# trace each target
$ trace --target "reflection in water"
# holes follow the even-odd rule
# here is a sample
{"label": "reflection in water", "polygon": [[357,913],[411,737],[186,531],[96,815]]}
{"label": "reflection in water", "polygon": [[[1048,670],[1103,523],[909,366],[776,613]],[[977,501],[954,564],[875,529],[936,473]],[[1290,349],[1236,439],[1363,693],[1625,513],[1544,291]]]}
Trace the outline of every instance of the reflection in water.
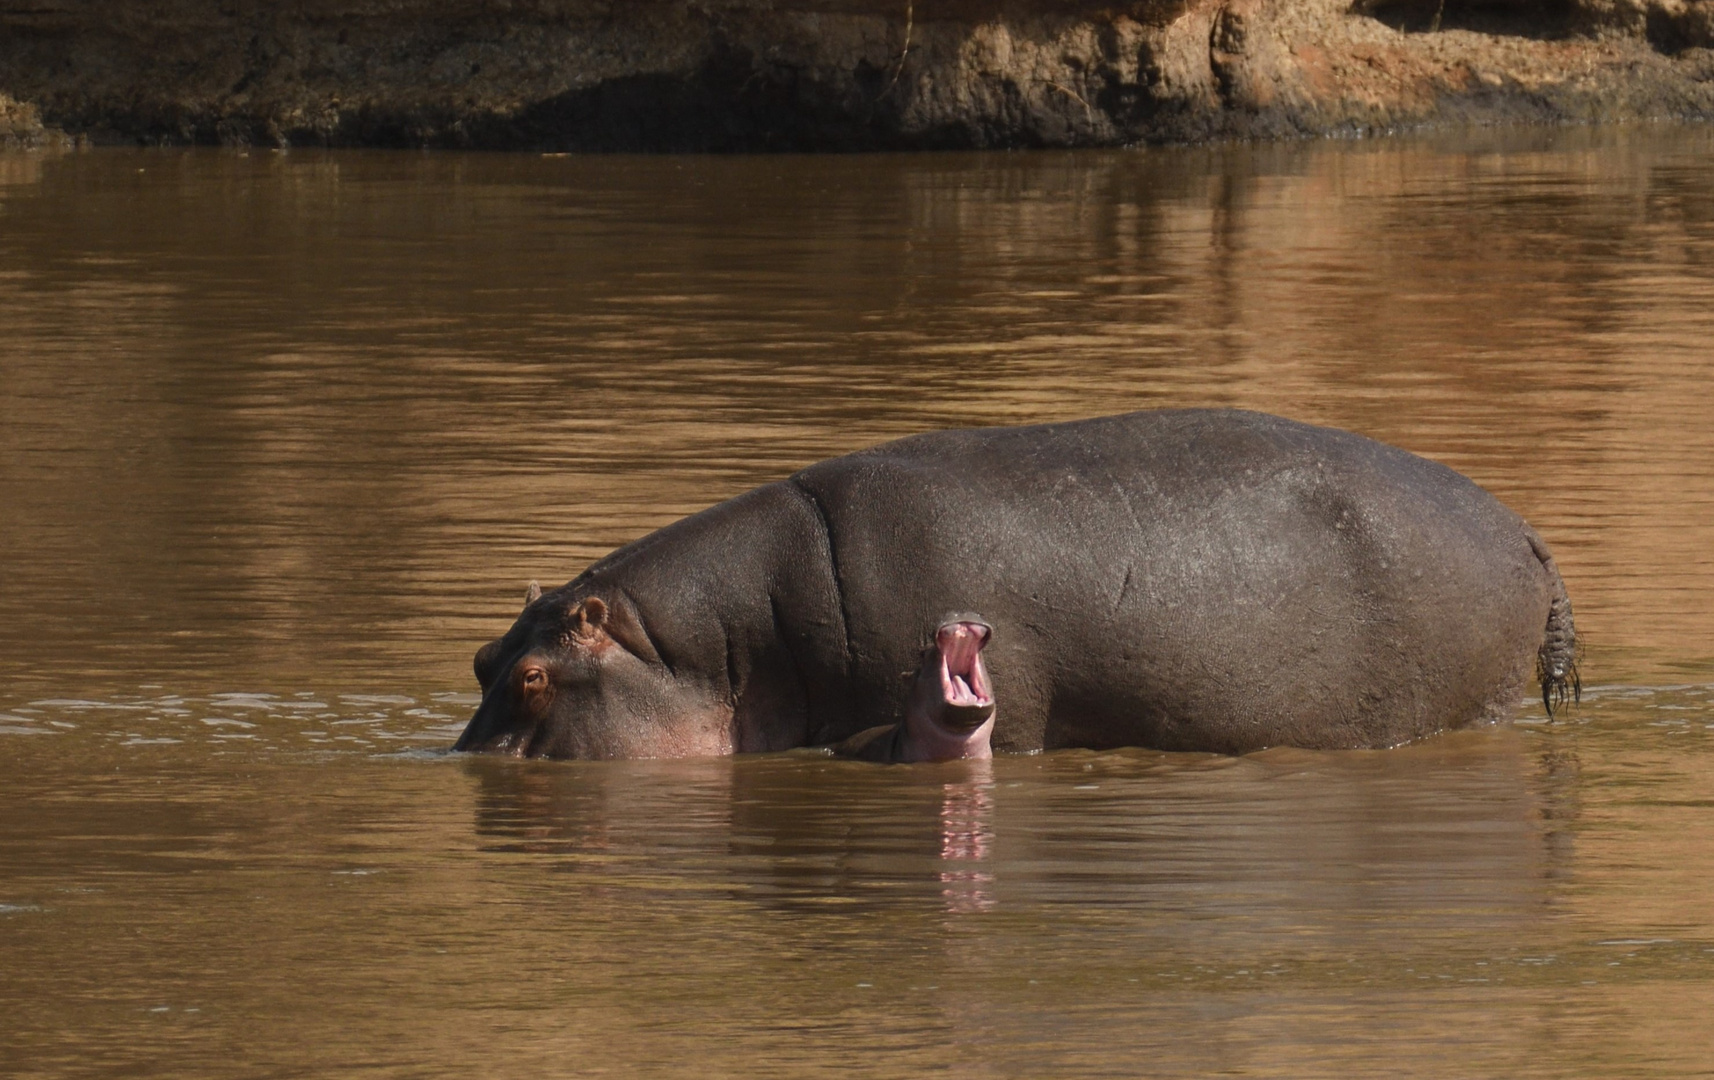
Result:
{"label": "reflection in water", "polygon": [[743,900],[792,911],[992,911],[1008,904],[1091,913],[1104,909],[1211,918],[1226,909],[1243,912],[1248,927],[1219,934],[1256,934],[1257,949],[1288,928],[1302,945],[1369,934],[1457,937],[1479,924],[1494,932],[1522,930],[1541,915],[1547,882],[1571,852],[1554,834],[1574,825],[1540,803],[1560,783],[1551,763],[1532,767],[1516,735],[1480,730],[1389,753],[1333,755],[1281,750],[1239,759],[1143,752],[1073,753],[898,767],[829,760],[812,753],[670,762],[566,763],[463,759],[461,770],[476,780],[475,829],[485,851],[530,855],[572,874],[604,874],[622,864],[671,866],[672,890],[737,875]]}
{"label": "reflection in water", "polygon": [[[1705,887],[1714,874],[1713,546],[1714,132],[1641,128],[1390,142],[1111,153],[697,159],[209,152],[0,155],[0,724],[0,1059],[16,1075],[879,1075],[1675,1077],[1713,1072],[1714,930]],[[1213,756],[1073,752],[938,766],[876,767],[803,752],[708,762],[565,763],[468,760],[443,754],[473,705],[470,653],[508,623],[525,580],[562,581],[619,542],[809,461],[931,426],[1066,419],[1139,406],[1243,405],[1357,429],[1464,469],[1533,521],[1556,548],[1589,650],[1584,708],[1383,753]]]}
{"label": "reflection in water", "polygon": [[985,911],[994,908],[993,875],[985,865],[993,843],[992,821],[994,811],[992,765],[988,760],[959,763],[972,775],[942,784],[940,813],[941,833],[940,857],[947,865],[939,874],[948,911],[954,913]]}
{"label": "reflection in water", "polygon": [[220,690],[234,668],[267,690],[388,680],[467,690],[469,654],[509,620],[524,581],[567,581],[588,561],[653,527],[817,459],[929,427],[1064,419],[1151,405],[1243,405],[1352,428],[1439,458],[1471,474],[1537,525],[1556,549],[1596,659],[1649,679],[1706,662],[1714,524],[1707,470],[1714,430],[1703,401],[1714,329],[1714,193],[1705,164],[1713,134],[1694,130],[1541,134],[1477,140],[1122,153],[831,158],[539,158],[499,155],[130,153],[30,156],[0,176],[0,355],[9,414],[0,431],[1,544],[13,555],[0,605],[0,672],[55,692],[65,655],[103,679],[142,670]]}
{"label": "reflection in water", "polygon": [[692,851],[721,855],[723,864],[747,869],[737,896],[790,911],[817,911],[833,905],[849,910],[884,910],[899,901],[901,889],[920,897],[942,896],[954,910],[985,910],[993,906],[987,861],[993,841],[993,781],[985,765],[964,763],[898,769],[829,760],[807,752],[776,757],[640,763],[522,763],[472,758],[463,767],[478,780],[475,827],[487,850],[557,857],[568,872],[604,868],[618,851],[669,858]]}
{"label": "reflection in water", "polygon": [[[878,1072],[954,1066],[1003,1076],[1020,1057],[1039,1070],[1203,1075],[1224,1069],[1285,1076],[1395,1068],[1406,1075],[1556,1076],[1604,1069],[1639,1048],[1615,1023],[1615,1007],[1668,1006],[1707,970],[1709,933],[1639,927],[1623,915],[1625,898],[1578,882],[1578,853],[1551,835],[1568,826],[1599,838],[1638,835],[1609,797],[1574,823],[1543,814],[1563,777],[1546,765],[1578,742],[1609,761],[1649,712],[1609,710],[1598,700],[1578,726],[1475,731],[1385,753],[1271,752],[1239,760],[1137,752],[1055,754],[936,766],[875,767],[802,754],[690,762],[574,763],[336,755],[308,768],[288,754],[223,762],[157,746],[97,754],[55,799],[39,781],[4,795],[0,856],[37,874],[5,879],[14,920],[6,948],[19,993],[55,999],[94,1044],[176,1056],[181,1075],[218,1075],[220,1059],[175,1043],[147,1010],[165,1006],[261,1067],[325,1069],[384,1032],[402,1033],[399,1063],[498,1062],[521,1075],[572,1056],[591,1069],[645,1063],[786,1076],[863,1058]],[[54,1026],[25,1024],[8,1036],[29,1061],[55,1046]],[[53,806],[47,833],[10,811],[15,805]],[[102,865],[66,853],[76,840],[103,845]],[[1696,1044],[1666,1040],[1671,1062],[1696,1061]],[[290,1032],[248,1028],[256,1016],[288,1017]],[[75,939],[77,962],[52,962]]]}

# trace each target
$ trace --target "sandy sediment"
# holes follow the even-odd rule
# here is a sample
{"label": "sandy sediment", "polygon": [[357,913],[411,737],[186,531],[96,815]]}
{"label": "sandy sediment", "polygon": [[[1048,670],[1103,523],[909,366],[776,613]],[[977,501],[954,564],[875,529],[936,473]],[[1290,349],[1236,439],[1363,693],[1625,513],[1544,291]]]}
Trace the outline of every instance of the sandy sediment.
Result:
{"label": "sandy sediment", "polygon": [[1385,131],[1429,125],[1605,121],[1714,115],[1714,0],[1155,0],[1113,3],[1050,0],[313,0],[287,5],[248,0],[165,0],[142,6],[82,0],[0,0],[0,140],[41,140],[43,126],[102,141],[479,146],[552,150],[700,150],[1070,146]]}

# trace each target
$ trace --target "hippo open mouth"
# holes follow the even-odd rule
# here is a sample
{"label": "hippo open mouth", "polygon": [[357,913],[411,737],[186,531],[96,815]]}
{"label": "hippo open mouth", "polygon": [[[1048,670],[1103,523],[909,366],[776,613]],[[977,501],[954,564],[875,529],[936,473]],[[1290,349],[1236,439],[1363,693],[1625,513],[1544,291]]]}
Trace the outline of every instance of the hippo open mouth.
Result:
{"label": "hippo open mouth", "polygon": [[989,759],[992,755],[990,739],[995,713],[995,699],[981,653],[993,634],[990,625],[973,617],[954,617],[938,626],[932,646],[922,651],[920,664],[914,674],[902,722],[869,728],[831,748],[836,755],[873,761],[907,763]]}
{"label": "hippo open mouth", "polygon": [[991,635],[991,628],[983,623],[972,621],[954,621],[943,624],[937,631],[936,641],[941,658],[940,677],[943,705],[938,721],[947,727],[959,731],[971,731],[985,723],[995,710],[992,691],[981,653]]}

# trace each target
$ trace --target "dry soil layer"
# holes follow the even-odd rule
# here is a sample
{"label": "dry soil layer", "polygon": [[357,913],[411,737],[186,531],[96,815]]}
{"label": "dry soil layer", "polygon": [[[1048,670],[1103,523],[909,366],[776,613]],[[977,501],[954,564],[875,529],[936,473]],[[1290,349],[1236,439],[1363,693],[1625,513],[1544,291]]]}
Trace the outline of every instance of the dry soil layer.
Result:
{"label": "dry soil layer", "polygon": [[823,149],[1065,146],[1378,131],[1435,124],[1714,116],[1714,0],[1339,0],[1169,0],[1103,4],[1070,0],[374,0],[281,4],[244,0],[163,0],[145,5],[76,0],[0,0],[0,143],[38,141],[54,129],[103,141],[482,146],[545,149]]}

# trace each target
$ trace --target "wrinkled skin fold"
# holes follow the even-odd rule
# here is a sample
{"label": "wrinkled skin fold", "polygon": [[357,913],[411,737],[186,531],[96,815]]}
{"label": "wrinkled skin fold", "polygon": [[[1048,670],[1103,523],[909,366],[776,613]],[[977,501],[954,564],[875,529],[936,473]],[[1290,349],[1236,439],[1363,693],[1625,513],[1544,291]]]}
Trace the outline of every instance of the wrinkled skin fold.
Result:
{"label": "wrinkled skin fold", "polygon": [[708,755],[839,744],[866,730],[987,702],[988,746],[1001,751],[1128,745],[1237,754],[1277,744],[1312,748],[1385,747],[1506,714],[1536,672],[1550,706],[1576,687],[1576,643],[1569,598],[1547,547],[1525,522],[1456,471],[1354,434],[1233,409],[1143,412],[1063,424],[932,432],[818,464],[668,526],[612,552],[561,588],[531,595],[513,627],[475,657],[483,699],[455,748],[521,756],[620,758]]}

